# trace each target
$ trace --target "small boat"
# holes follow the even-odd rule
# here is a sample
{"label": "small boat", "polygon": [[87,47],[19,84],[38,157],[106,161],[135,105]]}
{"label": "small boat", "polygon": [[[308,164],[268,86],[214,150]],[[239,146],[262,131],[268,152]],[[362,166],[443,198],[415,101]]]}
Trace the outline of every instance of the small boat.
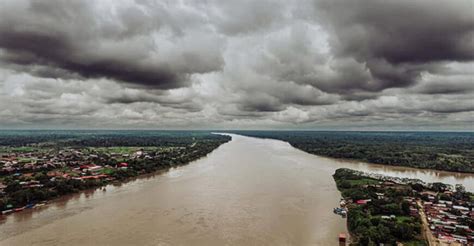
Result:
{"label": "small boat", "polygon": [[335,214],[341,215],[344,219],[345,218],[347,214],[347,210],[344,208],[337,207],[339,208],[334,208],[333,211]]}
{"label": "small boat", "polygon": [[345,233],[340,233],[338,237],[339,241],[339,243],[341,243],[345,244],[346,242],[346,238],[347,238]]}
{"label": "small boat", "polygon": [[21,208],[16,208],[15,207],[14,212],[19,212],[24,210],[24,207],[19,207]]}
{"label": "small boat", "polygon": [[34,208],[35,206],[35,204],[28,204],[24,207],[27,209]]}
{"label": "small boat", "polygon": [[340,216],[341,214],[342,218],[346,218],[347,214],[347,213],[344,209],[342,212],[341,210]]}
{"label": "small boat", "polygon": [[10,209],[2,211],[2,214],[8,214],[13,212],[13,209]]}

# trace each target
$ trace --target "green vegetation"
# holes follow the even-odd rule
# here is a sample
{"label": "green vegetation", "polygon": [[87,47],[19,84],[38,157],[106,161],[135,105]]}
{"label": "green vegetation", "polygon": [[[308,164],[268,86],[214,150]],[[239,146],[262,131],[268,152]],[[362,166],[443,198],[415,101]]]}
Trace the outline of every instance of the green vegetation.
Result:
{"label": "green vegetation", "polygon": [[428,246],[428,243],[426,241],[420,240],[411,240],[413,241],[404,242],[403,245],[406,246]]}
{"label": "green vegetation", "polygon": [[[396,185],[384,186],[382,181],[375,179],[363,176],[349,169],[338,169],[334,175],[337,187],[348,204],[348,211],[347,218],[348,228],[354,240],[354,245],[378,245],[382,243],[390,245],[394,245],[398,242],[411,243],[411,245],[425,245],[415,243],[423,240],[421,237],[421,224],[419,218],[410,214],[410,210],[414,205],[404,198],[412,195],[412,190],[410,186],[406,185]],[[361,200],[368,201],[360,203],[356,202]]]}
{"label": "green vegetation", "polygon": [[474,172],[474,133],[465,132],[351,132],[285,131],[234,131],[235,133],[254,137],[278,139],[289,142],[292,146],[313,154],[336,158],[352,159],[357,160],[380,164],[434,169],[459,172]]}
{"label": "green vegetation", "polygon": [[[111,182],[122,181],[132,177],[189,163],[206,155],[222,144],[230,140],[230,137],[203,132],[137,131],[36,131],[0,131],[0,145],[4,145],[0,150],[0,210],[25,206],[54,198],[62,195],[105,185]],[[94,166],[94,170],[87,169]]]}

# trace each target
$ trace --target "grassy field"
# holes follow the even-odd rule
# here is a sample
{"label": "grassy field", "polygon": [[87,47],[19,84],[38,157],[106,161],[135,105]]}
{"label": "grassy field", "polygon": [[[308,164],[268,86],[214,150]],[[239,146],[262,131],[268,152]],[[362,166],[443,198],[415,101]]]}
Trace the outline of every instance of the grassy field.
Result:
{"label": "grassy field", "polygon": [[131,154],[136,152],[140,150],[149,151],[156,151],[160,149],[159,147],[141,147],[137,146],[133,147],[123,146],[117,146],[113,147],[90,147],[86,149],[90,152],[107,153],[127,154]]}
{"label": "grassy field", "polygon": [[428,245],[425,241],[421,240],[412,240],[414,241],[404,242],[403,241],[403,245],[406,246],[426,246]]}

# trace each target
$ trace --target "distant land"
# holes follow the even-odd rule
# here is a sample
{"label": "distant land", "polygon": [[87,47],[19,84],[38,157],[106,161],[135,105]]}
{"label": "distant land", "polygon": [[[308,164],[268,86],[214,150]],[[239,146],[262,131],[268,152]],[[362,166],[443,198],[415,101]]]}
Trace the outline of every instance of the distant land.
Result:
{"label": "distant land", "polygon": [[434,132],[396,131],[392,132],[386,131],[231,131],[246,136],[276,139],[289,142],[293,146],[306,152],[327,157],[359,160],[371,163],[389,165],[460,172],[474,173],[474,132]]}

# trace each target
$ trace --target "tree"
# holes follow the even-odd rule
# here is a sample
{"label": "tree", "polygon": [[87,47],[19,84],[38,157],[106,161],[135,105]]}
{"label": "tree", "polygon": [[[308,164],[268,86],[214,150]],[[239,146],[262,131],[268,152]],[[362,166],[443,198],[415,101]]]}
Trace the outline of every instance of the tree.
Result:
{"label": "tree", "polygon": [[404,215],[409,215],[410,213],[410,203],[407,201],[403,201],[401,204],[401,209]]}

